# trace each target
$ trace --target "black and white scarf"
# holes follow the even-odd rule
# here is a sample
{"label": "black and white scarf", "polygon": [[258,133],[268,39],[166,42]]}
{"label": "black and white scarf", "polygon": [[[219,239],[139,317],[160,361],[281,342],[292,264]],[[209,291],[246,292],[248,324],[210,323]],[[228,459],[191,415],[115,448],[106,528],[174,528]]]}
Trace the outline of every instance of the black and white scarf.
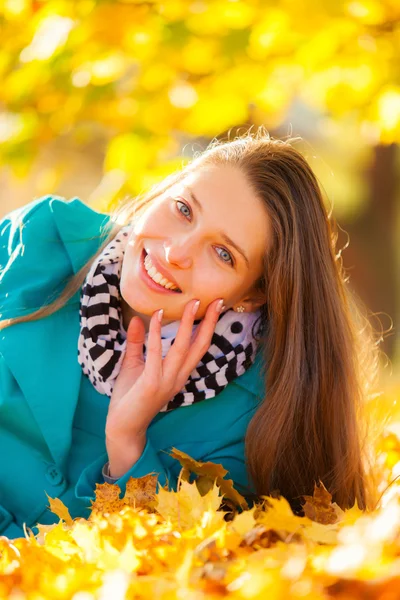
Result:
{"label": "black and white scarf", "polygon": [[[110,397],[124,358],[127,333],[123,325],[121,304],[120,277],[125,248],[132,225],[123,226],[115,237],[96,258],[89,271],[81,290],[80,301],[80,333],[78,343],[78,361],[84,373],[89,379],[97,391]],[[166,403],[160,412],[165,412],[215,396],[225,388],[228,383],[245,372],[254,363],[257,346],[257,338],[259,333],[254,326],[256,322],[261,320],[259,311],[238,313],[230,309],[220,315],[213,334],[210,346],[190,375],[183,389]],[[175,339],[180,323],[179,319],[161,327],[162,358],[164,358]],[[143,349],[145,360],[148,333],[146,333]],[[194,320],[193,334],[202,319]]]}

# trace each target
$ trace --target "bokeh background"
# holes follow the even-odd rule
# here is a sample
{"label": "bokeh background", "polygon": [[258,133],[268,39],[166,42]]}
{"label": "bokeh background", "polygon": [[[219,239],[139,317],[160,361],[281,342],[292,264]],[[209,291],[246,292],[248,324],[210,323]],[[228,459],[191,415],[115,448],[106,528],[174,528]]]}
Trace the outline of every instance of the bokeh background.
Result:
{"label": "bokeh background", "polygon": [[319,0],[202,0],[128,1],[3,0],[0,5],[0,217],[44,194],[55,194],[68,199],[76,197],[103,213],[112,210],[124,196],[138,194],[183,164],[215,137],[230,135],[263,125],[273,137],[301,136],[296,145],[310,162],[322,186],[328,208],[332,210],[340,228],[338,246],[352,286],[369,309],[374,327],[381,332],[383,382],[399,380],[400,348],[400,179],[400,0],[323,1]]}

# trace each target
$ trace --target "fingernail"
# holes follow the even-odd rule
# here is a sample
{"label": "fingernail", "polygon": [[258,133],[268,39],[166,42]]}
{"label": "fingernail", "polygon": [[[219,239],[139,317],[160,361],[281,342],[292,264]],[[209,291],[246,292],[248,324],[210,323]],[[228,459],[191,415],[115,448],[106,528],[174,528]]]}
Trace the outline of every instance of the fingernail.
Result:
{"label": "fingernail", "polygon": [[160,323],[161,323],[163,316],[163,309],[160,309],[158,312],[158,319]]}
{"label": "fingernail", "polygon": [[192,308],[192,311],[194,315],[195,315],[198,309],[200,303],[199,299],[198,301],[196,301]]}
{"label": "fingernail", "polygon": [[220,313],[224,310],[225,306],[223,303],[223,302],[222,298],[217,304],[216,310]]}

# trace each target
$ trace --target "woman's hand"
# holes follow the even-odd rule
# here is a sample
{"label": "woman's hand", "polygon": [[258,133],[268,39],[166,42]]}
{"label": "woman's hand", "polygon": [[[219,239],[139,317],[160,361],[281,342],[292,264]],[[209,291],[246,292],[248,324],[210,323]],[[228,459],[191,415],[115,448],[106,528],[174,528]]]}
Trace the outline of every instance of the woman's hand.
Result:
{"label": "woman's hand", "polygon": [[123,445],[127,450],[130,444],[133,448],[137,440],[145,440],[145,433],[151,421],[164,405],[174,397],[184,386],[189,376],[209,347],[220,312],[217,308],[220,303],[218,299],[209,305],[206,314],[192,336],[193,322],[195,318],[193,311],[196,301],[192,300],[186,305],[175,340],[164,359],[162,359],[161,326],[158,317],[159,311],[154,312],[150,322],[146,361],[144,361],[143,348],[145,337],[145,330],[143,322],[139,317],[133,317],[129,324],[127,335],[127,347],[121,369],[113,388],[107,419],[106,428],[107,448],[112,445],[118,445],[123,453]]}

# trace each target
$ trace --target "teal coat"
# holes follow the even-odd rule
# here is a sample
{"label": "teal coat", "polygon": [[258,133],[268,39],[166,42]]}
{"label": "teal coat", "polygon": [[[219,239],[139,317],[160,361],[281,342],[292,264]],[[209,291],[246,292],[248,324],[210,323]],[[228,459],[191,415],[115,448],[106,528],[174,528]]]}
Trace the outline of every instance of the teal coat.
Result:
{"label": "teal coat", "polygon": [[[0,331],[0,534],[12,538],[23,536],[23,523],[37,532],[36,523],[51,524],[59,521],[49,510],[47,496],[60,498],[69,509],[72,517],[88,517],[96,486],[103,483],[102,468],[108,460],[105,443],[105,426],[110,398],[97,392],[82,371],[77,359],[80,289],[63,308],[46,318],[15,325]],[[28,314],[50,300],[98,249],[102,240],[98,237],[110,221],[109,215],[94,211],[77,198],[67,201],[57,196],[44,196],[8,214],[0,223],[0,319]],[[217,396],[173,411],[158,413],[148,428],[146,445],[141,456],[132,468],[116,482],[124,493],[127,479],[155,472],[161,485],[169,481],[170,489],[175,489],[181,465],[167,453],[175,446],[198,460],[221,463],[239,491],[245,494],[255,491],[247,475],[244,457],[244,437],[247,427],[265,393],[261,354],[259,350],[255,363],[244,374],[233,381]],[[16,218],[23,216],[23,228],[17,227]]]}

